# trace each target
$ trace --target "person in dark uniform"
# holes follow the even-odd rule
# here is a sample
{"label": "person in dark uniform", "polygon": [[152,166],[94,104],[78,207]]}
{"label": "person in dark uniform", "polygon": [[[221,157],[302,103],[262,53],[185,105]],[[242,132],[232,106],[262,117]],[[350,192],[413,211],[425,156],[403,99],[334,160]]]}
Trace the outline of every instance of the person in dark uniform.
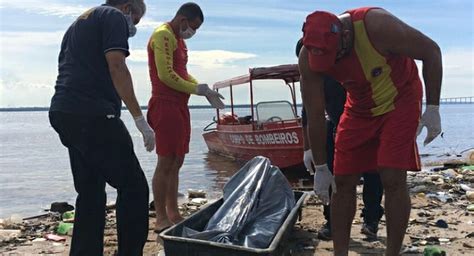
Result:
{"label": "person in dark uniform", "polygon": [[[326,75],[324,78],[324,89],[326,118],[327,144],[326,153],[327,151],[327,161],[329,170],[333,171],[334,149],[334,140],[336,129],[343,111],[346,98],[346,94],[344,88],[335,80]],[[381,201],[383,193],[383,187],[378,173],[363,173],[364,182],[363,195],[364,208],[362,210],[362,214],[364,221],[361,231],[369,238],[376,238],[377,234],[379,221],[383,215],[384,211],[381,205]],[[310,173],[314,173],[311,148],[310,147],[307,132],[307,123],[306,112],[303,106],[302,111],[302,120],[304,144],[304,162],[306,167]],[[330,205],[328,204],[323,206],[323,212],[326,222],[322,228],[318,233],[318,238],[325,240],[332,240],[331,228]],[[301,39],[297,42],[296,49],[296,56],[298,56],[303,45]]]}
{"label": "person in dark uniform", "polygon": [[120,116],[123,101],[134,119],[136,126],[143,136],[145,146],[148,151],[152,151],[155,145],[154,133],[146,121],[135,96],[131,76],[124,59],[129,55],[128,38],[134,35],[136,31],[135,26],[143,16],[146,8],[143,0],[107,0],[106,4],[90,9],[78,17],[64,35],[59,56],[58,74],[54,94],[52,98],[49,114],[50,123],[59,135],[61,142],[68,148],[75,189],[77,193],[74,229],[70,251],[70,255],[103,255],[103,238],[104,234],[106,197],[105,187],[106,183],[117,189],[116,212],[118,239],[118,255],[134,256],[143,254],[143,249],[148,233],[148,209],[149,191],[147,181],[135,154],[131,137]]}

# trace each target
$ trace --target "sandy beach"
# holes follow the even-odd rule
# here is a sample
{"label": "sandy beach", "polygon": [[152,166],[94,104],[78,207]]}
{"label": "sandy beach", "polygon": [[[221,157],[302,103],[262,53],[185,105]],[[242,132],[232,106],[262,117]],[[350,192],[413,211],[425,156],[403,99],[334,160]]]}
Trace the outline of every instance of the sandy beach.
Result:
{"label": "sandy beach", "polygon": [[[467,208],[474,203],[474,197],[470,191],[474,186],[474,173],[471,166],[466,167],[452,168],[431,172],[409,173],[409,185],[412,202],[412,209],[409,225],[404,242],[404,255],[422,255],[425,246],[435,246],[446,251],[447,255],[474,255],[474,211]],[[54,233],[61,218],[50,216],[30,220],[14,224],[6,220],[2,220],[1,225],[2,242],[0,242],[0,255],[67,255],[70,243],[71,237],[67,235],[61,236],[65,241],[52,241],[44,238],[48,234]],[[317,239],[317,232],[322,226],[324,222],[321,203],[313,196],[308,196],[302,208],[302,219],[297,222],[289,239],[286,243],[287,255],[332,255],[332,242]],[[362,186],[358,186],[358,210],[352,226],[350,248],[350,255],[383,255],[386,239],[386,231],[385,220],[383,217],[379,227],[378,240],[369,240],[360,232],[362,221],[360,215]],[[105,255],[115,255],[117,243],[115,217],[115,212],[112,208],[108,213],[104,242],[105,246]],[[144,251],[144,255],[158,255],[163,248],[161,244],[156,242],[157,236],[152,230],[155,212],[150,210],[150,230],[147,243]],[[181,206],[183,215],[190,215],[205,205],[199,206],[190,202]],[[10,239],[6,235],[9,230],[13,230]]]}

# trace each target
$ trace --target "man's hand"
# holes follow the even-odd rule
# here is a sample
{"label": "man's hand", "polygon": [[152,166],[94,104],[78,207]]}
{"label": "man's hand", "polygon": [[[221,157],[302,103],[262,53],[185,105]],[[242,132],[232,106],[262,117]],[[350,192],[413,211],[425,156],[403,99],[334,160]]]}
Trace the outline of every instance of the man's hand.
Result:
{"label": "man's hand", "polygon": [[198,84],[196,90],[196,94],[198,95],[205,96],[210,104],[215,108],[219,109],[223,109],[225,106],[221,99],[225,98],[219,93],[217,91],[211,90],[207,84]]}
{"label": "man's hand", "polygon": [[439,105],[427,105],[425,111],[422,116],[419,124],[417,132],[417,137],[421,132],[424,126],[425,127],[427,128],[427,135],[424,141],[424,146],[428,145],[428,144],[436,138],[441,132],[441,121],[439,111]]}
{"label": "man's hand", "polygon": [[127,108],[133,117],[143,116],[134,92],[132,79],[129,71],[125,61],[125,53],[121,50],[110,50],[105,55],[109,69],[110,74],[116,91],[127,107]]}
{"label": "man's hand", "polygon": [[139,116],[134,118],[136,126],[138,129],[142,134],[144,142],[145,147],[148,152],[151,152],[155,147],[155,134],[154,132],[147,122],[143,116]]}
{"label": "man's hand", "polygon": [[335,193],[337,192],[336,187],[335,180],[326,163],[322,165],[319,165],[315,166],[314,185],[314,191],[316,196],[318,196],[323,203],[325,205],[329,205],[330,201],[329,189],[332,187],[332,192]]}
{"label": "man's hand", "polygon": [[309,175],[314,175],[314,170],[313,166],[314,162],[313,159],[312,150],[310,149],[304,151],[304,156],[303,158],[304,164],[307,169],[307,171],[311,174]]}

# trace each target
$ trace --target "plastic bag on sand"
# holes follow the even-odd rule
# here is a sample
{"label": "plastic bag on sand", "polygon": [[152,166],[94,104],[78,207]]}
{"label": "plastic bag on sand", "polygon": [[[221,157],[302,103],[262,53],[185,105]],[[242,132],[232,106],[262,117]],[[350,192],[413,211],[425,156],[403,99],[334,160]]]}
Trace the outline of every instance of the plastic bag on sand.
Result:
{"label": "plastic bag on sand", "polygon": [[182,236],[191,238],[211,241],[256,248],[267,248],[283,222],[295,204],[295,200],[293,192],[288,182],[278,167],[272,166],[269,160],[264,157],[258,156],[246,163],[228,182],[225,186],[223,196],[224,201],[222,205],[211,218],[203,231],[197,231],[184,227]]}

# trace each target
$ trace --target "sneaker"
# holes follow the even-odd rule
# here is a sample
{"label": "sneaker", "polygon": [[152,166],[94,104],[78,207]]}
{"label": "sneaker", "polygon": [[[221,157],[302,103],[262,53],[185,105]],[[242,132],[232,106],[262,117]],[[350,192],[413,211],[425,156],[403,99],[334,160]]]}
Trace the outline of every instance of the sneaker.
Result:
{"label": "sneaker", "polygon": [[332,235],[330,226],[328,222],[326,222],[320,230],[319,230],[317,235],[318,239],[328,241],[332,240]]}
{"label": "sneaker", "polygon": [[378,223],[376,222],[372,222],[368,223],[363,223],[362,230],[361,228],[361,233],[363,233],[369,239],[376,239],[377,237],[378,227]]}

